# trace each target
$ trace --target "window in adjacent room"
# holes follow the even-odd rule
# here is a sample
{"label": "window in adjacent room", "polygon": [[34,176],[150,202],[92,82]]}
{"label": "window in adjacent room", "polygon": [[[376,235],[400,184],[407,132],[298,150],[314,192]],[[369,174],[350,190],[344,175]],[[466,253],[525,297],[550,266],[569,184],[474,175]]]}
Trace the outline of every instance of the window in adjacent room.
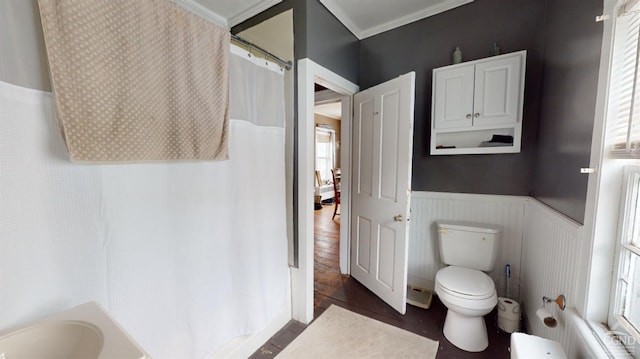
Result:
{"label": "window in adjacent room", "polygon": [[321,184],[325,184],[332,179],[332,174],[331,170],[335,167],[335,152],[336,145],[335,132],[332,128],[316,127],[316,155],[315,166],[323,183]]}

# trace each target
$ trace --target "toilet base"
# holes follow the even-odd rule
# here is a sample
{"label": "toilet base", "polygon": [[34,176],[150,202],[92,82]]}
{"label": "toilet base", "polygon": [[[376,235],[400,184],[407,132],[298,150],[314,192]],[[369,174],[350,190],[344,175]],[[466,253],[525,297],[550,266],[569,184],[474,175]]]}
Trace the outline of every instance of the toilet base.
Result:
{"label": "toilet base", "polygon": [[470,352],[480,352],[484,350],[488,347],[488,339],[487,330],[484,318],[483,316],[473,317],[465,316],[448,309],[443,330],[445,338],[452,344],[460,349]]}

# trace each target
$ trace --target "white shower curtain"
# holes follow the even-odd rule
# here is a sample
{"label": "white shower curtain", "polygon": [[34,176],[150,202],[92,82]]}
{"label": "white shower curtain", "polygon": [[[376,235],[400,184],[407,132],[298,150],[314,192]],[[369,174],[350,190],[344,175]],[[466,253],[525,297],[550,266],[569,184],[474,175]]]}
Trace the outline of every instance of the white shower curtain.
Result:
{"label": "white shower curtain", "polygon": [[130,165],[84,166],[70,164],[56,122],[51,94],[0,82],[0,329],[16,326],[87,301],[100,302],[153,358],[201,358],[214,353],[223,343],[236,336],[258,331],[288,308],[288,279],[285,204],[284,145],[284,100],[282,71],[272,65],[257,65],[234,49],[231,57],[230,160],[216,163],[177,163]]}

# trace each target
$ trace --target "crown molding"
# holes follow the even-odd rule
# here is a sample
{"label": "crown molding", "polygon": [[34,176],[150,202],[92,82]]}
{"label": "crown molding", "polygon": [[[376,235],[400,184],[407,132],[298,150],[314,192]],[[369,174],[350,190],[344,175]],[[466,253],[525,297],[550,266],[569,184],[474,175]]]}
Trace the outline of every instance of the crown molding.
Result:
{"label": "crown molding", "polygon": [[422,10],[377,26],[366,29],[362,32],[362,39],[402,26],[452,9],[472,2],[474,0],[450,0],[445,2],[422,9]]}
{"label": "crown molding", "polygon": [[362,37],[362,30],[353,22],[351,18],[335,0],[319,0],[340,22],[361,41]]}
{"label": "crown molding", "polygon": [[236,15],[228,19],[228,23],[229,29],[241,23],[262,12],[283,1],[281,0],[268,0],[264,1],[261,1],[243,11]]}
{"label": "crown molding", "polygon": [[348,29],[360,40],[367,38],[398,27],[441,13],[466,4],[473,2],[473,0],[450,0],[430,6],[419,11],[414,12],[407,15],[387,22],[373,27],[363,29],[357,26],[349,16],[338,3],[339,0],[320,0],[323,5]]}
{"label": "crown molding", "polygon": [[200,4],[193,0],[172,0],[177,4],[187,10],[228,30],[230,29],[227,19]]}

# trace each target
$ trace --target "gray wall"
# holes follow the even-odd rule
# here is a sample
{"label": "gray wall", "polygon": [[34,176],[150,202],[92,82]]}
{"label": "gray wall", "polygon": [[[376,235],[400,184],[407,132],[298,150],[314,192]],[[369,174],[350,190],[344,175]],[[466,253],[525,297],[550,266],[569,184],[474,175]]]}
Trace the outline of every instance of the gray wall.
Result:
{"label": "gray wall", "polygon": [[358,83],[358,70],[359,40],[317,0],[308,0],[306,9],[307,15],[306,21],[307,23],[307,57],[311,59],[315,62],[329,69],[354,83]]}
{"label": "gray wall", "polygon": [[25,87],[48,91],[51,89],[50,84],[47,61],[37,0],[1,0],[0,5],[0,80]]}
{"label": "gray wall", "polygon": [[[410,71],[417,72],[413,173],[412,186],[414,190],[525,195],[531,194],[579,222],[583,222],[587,181],[587,176],[579,174],[579,168],[588,166],[595,105],[596,87],[603,25],[594,22],[595,16],[602,13],[602,0],[548,0],[545,13],[544,2],[531,0],[480,0],[435,16],[358,42],[356,38],[316,0],[287,0],[232,30],[237,32],[287,9],[294,8],[295,59],[308,57],[348,79],[359,84],[363,89]],[[462,47],[464,61],[486,57],[493,41],[499,42],[503,52],[528,49],[522,154],[485,155],[429,156],[428,152],[431,100],[431,69],[450,63],[452,49],[457,45]],[[50,86],[36,0],[2,0],[0,4],[0,80],[37,89],[50,90]],[[30,30],[16,32],[17,28]]]}
{"label": "gray wall", "polygon": [[[543,44],[544,1],[524,0],[477,0],[472,3],[402,27],[362,40],[360,46],[360,87],[364,89],[411,71],[416,71],[416,91],[412,190],[515,195],[529,195],[532,187],[532,175],[536,149],[542,68]],[[492,42],[498,42],[503,53],[527,49],[527,61],[522,146],[522,153],[516,154],[434,156],[429,155],[432,69],[450,64],[454,46],[461,46],[464,61],[488,57]]]}
{"label": "gray wall", "polygon": [[355,83],[358,79],[358,69],[359,43],[357,38],[340,22],[317,0],[284,0],[283,2],[252,18],[234,27],[231,32],[237,33],[253,26],[273,16],[289,9],[293,9],[294,25],[294,44],[295,60],[309,58],[318,64]]}
{"label": "gray wall", "polygon": [[589,167],[590,154],[603,27],[594,21],[595,17],[603,13],[603,0],[549,0],[547,3],[545,33],[544,77],[541,109],[537,161],[536,159],[533,193],[535,197],[579,222],[583,222],[585,206],[588,175],[579,174],[579,167]]}

